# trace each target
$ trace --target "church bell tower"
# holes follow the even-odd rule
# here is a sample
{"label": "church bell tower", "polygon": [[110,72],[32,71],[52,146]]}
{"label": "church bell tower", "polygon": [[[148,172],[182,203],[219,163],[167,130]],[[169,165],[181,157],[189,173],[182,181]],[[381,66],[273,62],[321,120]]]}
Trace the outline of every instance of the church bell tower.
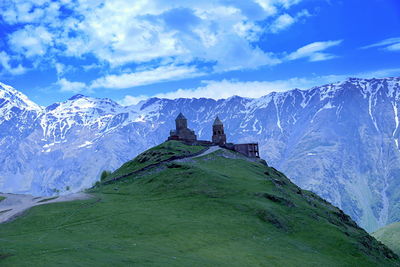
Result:
{"label": "church bell tower", "polygon": [[218,116],[217,116],[213,124],[213,130],[212,141],[214,144],[222,146],[226,144],[226,136],[224,132],[224,128],[223,124],[219,118]]}
{"label": "church bell tower", "polygon": [[176,130],[178,134],[183,130],[187,129],[187,120],[182,113],[179,113],[179,114],[176,119],[175,121],[176,123]]}

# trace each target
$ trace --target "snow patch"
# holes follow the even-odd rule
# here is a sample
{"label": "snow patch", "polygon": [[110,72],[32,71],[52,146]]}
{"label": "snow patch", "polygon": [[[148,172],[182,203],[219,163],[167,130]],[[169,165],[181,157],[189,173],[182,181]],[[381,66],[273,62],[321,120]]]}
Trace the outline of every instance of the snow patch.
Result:
{"label": "snow patch", "polygon": [[278,108],[276,99],[274,97],[274,103],[276,112],[277,124],[277,125],[280,130],[282,134],[283,132],[283,130],[281,126],[281,122],[279,113],[279,109]]}
{"label": "snow patch", "polygon": [[321,108],[317,111],[311,120],[311,123],[313,123],[315,118],[319,112],[324,111],[322,110],[336,108],[336,106],[332,105],[331,102],[326,103],[322,108]]}
{"label": "snow patch", "polygon": [[[376,122],[373,116],[372,111],[372,97],[370,94],[369,98],[369,102],[368,100],[369,106],[369,114],[372,121],[376,130],[379,132],[379,130]],[[376,104],[376,100],[375,103],[373,104]]]}
{"label": "snow patch", "polygon": [[143,117],[145,116],[138,116],[137,118],[132,120],[132,122],[146,122],[145,118]]}
{"label": "snow patch", "polygon": [[78,146],[78,148],[90,147],[93,143],[89,141],[85,141],[85,143]]}
{"label": "snow patch", "polygon": [[395,126],[395,130],[393,132],[392,136],[394,137],[399,125],[399,121],[398,114],[397,104],[392,104],[394,112]]}

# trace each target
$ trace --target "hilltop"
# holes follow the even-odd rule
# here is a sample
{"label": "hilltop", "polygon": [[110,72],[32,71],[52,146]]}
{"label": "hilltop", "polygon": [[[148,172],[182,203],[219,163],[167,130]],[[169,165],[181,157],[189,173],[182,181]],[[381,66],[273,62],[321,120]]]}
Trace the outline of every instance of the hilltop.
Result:
{"label": "hilltop", "polygon": [[384,227],[373,233],[372,234],[375,238],[383,243],[394,251],[398,255],[400,255],[400,222],[397,222]]}
{"label": "hilltop", "polygon": [[182,111],[190,122],[189,128],[195,131],[201,140],[211,140],[211,126],[217,114],[223,122],[229,142],[238,143],[258,142],[260,155],[271,164],[289,176],[300,187],[313,191],[350,215],[360,226],[371,232],[383,226],[400,220],[399,170],[400,162],[399,135],[400,107],[400,77],[376,79],[364,79],[350,78],[344,81],[315,87],[308,90],[293,90],[271,94],[255,99],[244,98],[238,96],[220,100],[206,99],[168,99],[152,98],[132,106],[122,106],[111,100],[77,95],[65,101],[44,108],[35,104],[16,90],[0,83],[0,118],[0,160],[8,164],[0,164],[0,192],[45,195],[76,192],[90,187],[96,182],[102,170],[114,170],[140,153],[164,141],[173,127],[173,119]]}
{"label": "hilltop", "polygon": [[250,159],[238,153],[222,149],[207,154],[202,146],[188,146],[176,141],[168,141],[141,154],[105,178],[89,191],[93,199],[64,203],[56,203],[33,208],[22,217],[12,222],[0,225],[0,266],[28,265],[39,266],[70,265],[114,265],[163,266],[167,265],[198,266],[400,266],[400,261],[394,253],[356,225],[346,214],[311,192],[300,189],[283,174],[259,159]]}

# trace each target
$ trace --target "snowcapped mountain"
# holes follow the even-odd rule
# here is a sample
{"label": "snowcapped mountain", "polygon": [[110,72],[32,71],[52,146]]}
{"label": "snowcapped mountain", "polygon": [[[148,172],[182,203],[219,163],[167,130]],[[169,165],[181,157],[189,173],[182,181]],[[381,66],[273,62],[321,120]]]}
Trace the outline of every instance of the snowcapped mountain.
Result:
{"label": "snowcapped mountain", "polygon": [[29,127],[31,120],[35,118],[38,114],[42,112],[42,108],[31,101],[24,95],[10,86],[0,83],[0,136],[6,135],[10,131],[15,131],[15,134],[22,133],[25,129]]}
{"label": "snowcapped mountain", "polygon": [[[39,112],[42,111],[42,108],[31,101],[23,94],[12,87],[4,84],[0,82],[0,110],[6,112],[4,111],[9,110],[13,108],[17,108],[21,110],[26,110]],[[4,116],[4,113],[1,113],[2,117]]]}
{"label": "snowcapped mountain", "polygon": [[81,127],[95,128],[100,132],[106,131],[106,127],[116,114],[124,113],[124,108],[115,102],[109,99],[98,99],[82,96],[84,95],[76,95],[62,103],[56,103],[46,108],[44,113],[40,117],[40,122],[45,140],[51,140],[55,142],[60,142],[66,138],[67,134],[79,129]]}
{"label": "snowcapped mountain", "polygon": [[258,141],[260,145],[261,155],[271,165],[281,170],[300,186],[314,191],[343,209],[365,228],[371,230],[391,222],[400,220],[400,173],[399,128],[400,78],[370,79],[351,78],[345,81],[304,90],[297,89],[280,93],[273,93],[257,99],[249,99],[236,96],[225,100],[199,99],[178,99],[174,100],[153,98],[133,106],[125,107],[109,99],[100,99],[77,95],[64,102],[43,108],[33,103],[25,96],[11,87],[0,83],[0,191],[18,193],[49,194],[79,190],[91,186],[98,178],[102,170],[116,168],[142,151],[165,140],[174,125],[174,119],[180,111],[189,119],[189,125],[201,139],[211,139],[211,125],[217,113],[224,122],[228,140],[232,142]]}

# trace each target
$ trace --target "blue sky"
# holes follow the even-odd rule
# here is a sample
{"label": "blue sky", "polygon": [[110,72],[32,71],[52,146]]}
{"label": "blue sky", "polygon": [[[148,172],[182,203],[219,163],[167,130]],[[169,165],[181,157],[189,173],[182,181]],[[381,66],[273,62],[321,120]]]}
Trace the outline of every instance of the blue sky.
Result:
{"label": "blue sky", "polygon": [[0,1],[0,81],[13,86],[27,95],[34,101],[44,106],[59,101],[63,101],[78,93],[98,97],[107,97],[127,105],[149,97],[209,97],[217,99],[237,95],[249,97],[258,97],[273,91],[280,91],[295,88],[306,88],[355,76],[368,78],[373,77],[400,76],[400,2],[396,0],[245,0],[211,0],[207,1],[177,0],[168,1],[158,0],[64,0],[56,1],[34,0]]}

